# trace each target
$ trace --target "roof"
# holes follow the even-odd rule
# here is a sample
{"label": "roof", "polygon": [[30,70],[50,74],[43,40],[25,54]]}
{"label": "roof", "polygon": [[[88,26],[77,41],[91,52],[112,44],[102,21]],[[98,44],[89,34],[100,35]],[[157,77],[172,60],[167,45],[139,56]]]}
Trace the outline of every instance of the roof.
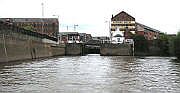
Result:
{"label": "roof", "polygon": [[154,32],[158,32],[159,34],[160,31],[156,29],[152,28],[140,23],[136,22],[136,24],[141,26],[145,29],[150,30]]}
{"label": "roof", "polygon": [[85,36],[87,34],[85,33],[79,33],[80,36]]}
{"label": "roof", "polygon": [[122,37],[122,35],[118,34],[117,34],[113,37]]}
{"label": "roof", "polygon": [[111,20],[114,21],[135,21],[135,18],[130,15],[127,13],[123,11],[118,14],[114,16],[113,15]]}
{"label": "roof", "polygon": [[59,32],[59,34],[63,35],[74,34],[80,34],[77,32]]}
{"label": "roof", "polygon": [[102,40],[109,40],[109,37],[105,36],[99,36],[97,37],[93,37],[93,39]]}

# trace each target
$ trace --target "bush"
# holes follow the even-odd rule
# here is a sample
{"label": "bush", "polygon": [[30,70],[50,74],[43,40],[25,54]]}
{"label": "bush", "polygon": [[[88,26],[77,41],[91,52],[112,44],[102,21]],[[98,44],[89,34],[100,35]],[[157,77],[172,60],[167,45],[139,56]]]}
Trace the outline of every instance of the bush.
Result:
{"label": "bush", "polygon": [[174,40],[174,49],[175,55],[179,60],[180,58],[180,33],[179,31],[175,39]]}
{"label": "bush", "polygon": [[169,40],[169,36],[165,34],[161,34],[159,40],[158,39],[159,43],[158,41],[158,47],[161,49],[160,54],[162,56],[169,56],[170,55],[169,50],[170,52],[169,48],[169,45],[170,41]]}
{"label": "bush", "polygon": [[145,38],[144,36],[140,35],[135,35],[134,38],[135,46],[134,44],[135,48],[135,51],[138,52],[148,52],[148,42]]}

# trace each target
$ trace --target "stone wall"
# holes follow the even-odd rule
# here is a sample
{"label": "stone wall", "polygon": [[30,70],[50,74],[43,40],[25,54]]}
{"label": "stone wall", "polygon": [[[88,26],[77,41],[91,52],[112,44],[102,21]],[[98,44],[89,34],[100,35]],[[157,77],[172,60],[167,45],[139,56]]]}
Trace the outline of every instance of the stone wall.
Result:
{"label": "stone wall", "polygon": [[105,56],[131,56],[132,54],[132,52],[131,45],[127,44],[102,44],[100,50],[100,55]]}

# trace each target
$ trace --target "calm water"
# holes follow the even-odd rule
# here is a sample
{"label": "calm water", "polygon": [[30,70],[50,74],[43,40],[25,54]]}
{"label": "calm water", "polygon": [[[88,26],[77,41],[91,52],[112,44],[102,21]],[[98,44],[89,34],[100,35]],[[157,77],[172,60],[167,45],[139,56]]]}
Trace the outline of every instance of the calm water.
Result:
{"label": "calm water", "polygon": [[108,57],[110,56],[89,55],[87,56],[65,57],[52,58],[43,60],[40,60],[14,63],[12,64],[1,64],[0,69],[0,93],[180,93],[180,63],[170,61],[175,58],[167,57],[144,57],[140,58],[114,56]]}

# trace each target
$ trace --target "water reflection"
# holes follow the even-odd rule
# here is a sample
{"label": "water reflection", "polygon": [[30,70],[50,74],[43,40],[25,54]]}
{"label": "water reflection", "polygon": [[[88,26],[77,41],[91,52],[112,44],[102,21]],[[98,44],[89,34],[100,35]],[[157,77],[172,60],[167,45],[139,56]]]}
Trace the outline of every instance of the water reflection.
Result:
{"label": "water reflection", "polygon": [[167,93],[165,92],[178,93],[180,90],[180,63],[176,62],[172,62],[173,58],[169,57],[146,57],[140,58],[136,57],[116,56],[108,56],[90,55],[85,56],[62,57],[31,61],[14,63],[12,64],[2,64],[0,67],[0,93],[40,93],[38,92],[47,93],[130,93]]}

